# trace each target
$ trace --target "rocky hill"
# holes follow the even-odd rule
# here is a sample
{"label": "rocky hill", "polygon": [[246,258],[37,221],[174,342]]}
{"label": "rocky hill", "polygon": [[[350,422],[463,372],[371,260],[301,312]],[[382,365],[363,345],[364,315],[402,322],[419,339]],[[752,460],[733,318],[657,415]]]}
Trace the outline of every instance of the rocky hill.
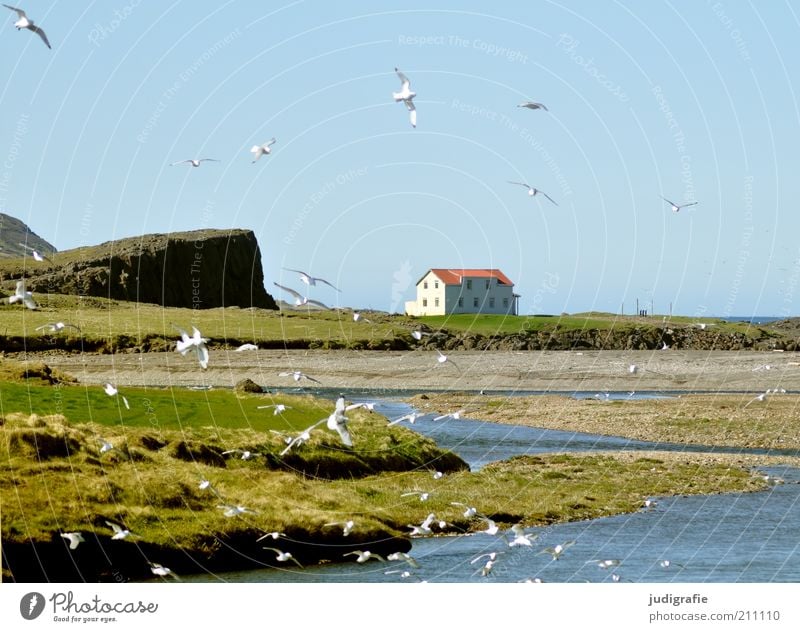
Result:
{"label": "rocky hill", "polygon": [[55,293],[102,297],[118,300],[158,304],[164,306],[202,309],[225,306],[252,307],[277,309],[276,301],[265,291],[260,249],[253,231],[237,229],[226,230],[205,229],[178,233],[146,235],[106,242],[96,246],[64,251],[51,256],[51,261],[35,262],[29,259],[1,262],[0,274],[8,287],[14,287],[11,281],[26,277],[28,289],[36,293]]}
{"label": "rocky hill", "polygon": [[55,247],[37,235],[22,221],[6,214],[0,212],[0,258],[9,258],[30,256],[30,251],[21,244],[26,244],[31,248],[35,249],[41,253],[47,255],[56,251]]}

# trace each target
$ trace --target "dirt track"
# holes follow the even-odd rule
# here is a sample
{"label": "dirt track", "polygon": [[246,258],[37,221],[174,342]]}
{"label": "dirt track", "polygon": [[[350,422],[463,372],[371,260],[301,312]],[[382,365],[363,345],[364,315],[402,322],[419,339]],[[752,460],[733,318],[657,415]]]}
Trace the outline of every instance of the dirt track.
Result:
{"label": "dirt track", "polygon": [[[319,380],[323,386],[336,388],[470,390],[612,391],[657,390],[762,392],[773,387],[800,391],[800,355],[789,353],[739,351],[735,352],[681,351],[599,351],[451,352],[448,362],[439,364],[435,351],[394,352],[315,351],[283,351],[265,350],[245,352],[212,349],[209,368],[202,371],[192,356],[184,357],[176,353],[119,354],[115,355],[28,355],[30,359],[40,360],[68,372],[84,383],[112,382],[118,385],[210,385],[228,388],[247,377],[264,387],[316,386],[305,379],[296,385],[291,377],[279,377],[278,372],[299,370]],[[638,368],[634,374],[628,369],[633,363]]]}

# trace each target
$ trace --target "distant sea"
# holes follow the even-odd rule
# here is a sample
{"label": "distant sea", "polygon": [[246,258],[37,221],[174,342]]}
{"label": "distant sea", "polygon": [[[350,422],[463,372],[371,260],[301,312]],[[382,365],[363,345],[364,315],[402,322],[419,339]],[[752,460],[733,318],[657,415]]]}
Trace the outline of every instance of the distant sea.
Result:
{"label": "distant sea", "polygon": [[715,316],[712,318],[719,318],[731,322],[748,322],[752,324],[759,325],[781,320],[788,318],[784,316],[729,316],[727,317]]}

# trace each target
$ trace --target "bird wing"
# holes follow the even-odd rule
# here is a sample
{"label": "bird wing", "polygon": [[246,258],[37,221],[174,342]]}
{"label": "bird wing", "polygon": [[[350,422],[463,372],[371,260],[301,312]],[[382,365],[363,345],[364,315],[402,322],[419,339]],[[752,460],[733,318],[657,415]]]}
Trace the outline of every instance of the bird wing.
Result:
{"label": "bird wing", "polygon": [[547,194],[540,190],[537,190],[538,193],[540,193],[555,205],[558,206],[558,204],[551,198]]}
{"label": "bird wing", "polygon": [[686,204],[682,205],[681,204],[681,208],[683,208],[687,207],[692,206],[698,203],[699,202],[693,202],[689,203]]}
{"label": "bird wing", "polygon": [[22,299],[24,304],[28,309],[35,310],[38,308],[38,304],[33,300],[31,296],[26,296]]}
{"label": "bird wing", "polygon": [[352,439],[349,431],[345,423],[336,423],[336,429],[342,441],[346,446],[351,447],[353,446]]}
{"label": "bird wing", "polygon": [[410,89],[410,81],[408,77],[401,71],[395,66],[395,71],[400,79],[401,81],[401,85],[403,89]]}
{"label": "bird wing", "polygon": [[667,202],[672,206],[679,206],[674,203],[666,198],[665,199],[662,195],[662,199]]}
{"label": "bird wing", "polygon": [[10,5],[5,4],[2,6],[4,6],[9,9],[16,12],[20,18],[23,18],[27,17],[25,12],[21,9],[10,6]]}
{"label": "bird wing", "polygon": [[185,159],[187,160],[183,160],[172,163],[171,164],[170,166],[173,166],[186,163],[190,163],[193,161],[189,159]]}
{"label": "bird wing", "polygon": [[409,110],[409,115],[410,121],[413,127],[417,127],[417,113],[414,105],[411,100],[406,100],[405,102]]}
{"label": "bird wing", "polygon": [[209,357],[209,352],[207,346],[202,343],[196,346],[196,353],[200,364],[203,369],[205,369],[208,367]]}
{"label": "bird wing", "polygon": [[198,162],[211,161],[219,161],[218,159],[204,158],[200,159],[199,158]]}
{"label": "bird wing", "polygon": [[319,301],[311,299],[308,299],[305,301],[307,305],[308,304],[315,305],[323,309],[331,309],[330,307],[323,303]]}
{"label": "bird wing", "polygon": [[274,285],[290,294],[294,297],[300,300],[304,300],[306,298],[302,294],[290,288],[281,285],[274,281]]}
{"label": "bird wing", "polygon": [[38,34],[50,50],[51,46],[43,30],[39,27],[35,25],[32,25],[28,28],[37,34]]}
{"label": "bird wing", "polygon": [[326,280],[321,278],[314,278],[314,281],[319,281],[331,287],[337,291],[341,291],[341,290],[337,288],[332,284]]}
{"label": "bird wing", "polygon": [[532,188],[527,183],[512,181],[506,181],[509,183],[519,185],[525,187],[530,190]]}
{"label": "bird wing", "polygon": [[266,147],[270,147],[272,145],[276,143],[276,140],[273,136],[265,145]]}
{"label": "bird wing", "polygon": [[35,330],[37,331],[45,329],[49,329],[53,332],[55,330],[53,322],[36,327]]}

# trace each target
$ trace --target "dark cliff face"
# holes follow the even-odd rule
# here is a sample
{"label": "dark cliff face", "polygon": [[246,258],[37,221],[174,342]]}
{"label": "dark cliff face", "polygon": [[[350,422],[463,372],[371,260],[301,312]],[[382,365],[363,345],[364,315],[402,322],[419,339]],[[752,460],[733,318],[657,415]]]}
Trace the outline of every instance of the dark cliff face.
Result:
{"label": "dark cliff face", "polygon": [[64,251],[53,257],[53,265],[28,273],[28,289],[38,293],[50,292],[105,297],[111,299],[159,304],[164,306],[202,309],[229,306],[277,309],[275,301],[265,290],[260,250],[254,232],[247,230],[217,230],[208,229],[180,233],[156,234],[107,242],[93,247]]}

